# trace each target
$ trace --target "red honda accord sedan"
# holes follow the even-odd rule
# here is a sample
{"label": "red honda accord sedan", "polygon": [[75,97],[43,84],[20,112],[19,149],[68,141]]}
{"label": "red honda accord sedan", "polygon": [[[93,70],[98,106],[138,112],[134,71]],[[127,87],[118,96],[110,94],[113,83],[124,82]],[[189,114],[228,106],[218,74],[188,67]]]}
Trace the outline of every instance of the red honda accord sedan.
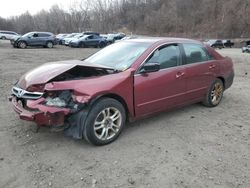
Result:
{"label": "red honda accord sedan", "polygon": [[66,135],[79,139],[83,138],[93,145],[104,145],[112,142],[118,137],[125,125],[126,121],[129,121],[142,118],[158,112],[194,103],[202,102],[205,106],[214,107],[219,104],[223,96],[223,92],[231,86],[233,82],[234,76],[233,64],[231,59],[227,57],[223,57],[210,47],[200,42],[194,40],[173,38],[152,38],[148,39],[134,39],[116,43],[105,48],[84,60],[73,60],[47,63],[27,73],[13,86],[10,101],[12,102],[14,110],[18,113],[21,119],[25,120],[32,121],[39,125],[55,126],[56,127],[61,126],[64,130]]}

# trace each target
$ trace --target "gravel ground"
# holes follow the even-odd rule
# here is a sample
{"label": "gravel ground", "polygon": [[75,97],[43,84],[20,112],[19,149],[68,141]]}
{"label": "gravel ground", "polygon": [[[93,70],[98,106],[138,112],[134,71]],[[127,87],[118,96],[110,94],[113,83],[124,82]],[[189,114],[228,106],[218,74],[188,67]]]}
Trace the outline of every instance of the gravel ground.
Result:
{"label": "gravel ground", "polygon": [[35,124],[19,120],[7,100],[11,87],[23,73],[45,62],[70,59],[81,59],[96,51],[96,49],[73,49],[62,47],[57,47],[53,49],[14,49],[6,42],[0,40],[0,180],[0,187],[6,188],[19,187],[28,188],[33,187],[38,188],[49,187],[93,187],[106,188],[119,187],[123,188],[132,187],[140,187],[157,188],[168,187],[172,188],[179,187],[194,188],[198,187],[221,188],[250,188],[250,101],[249,97],[250,91],[250,54],[242,54],[240,49],[229,49],[219,50],[221,54],[229,56],[234,59],[236,75],[234,84],[225,94],[223,101],[218,107],[211,109],[198,104],[192,105],[184,108],[163,113],[147,119],[128,124],[119,139],[109,145],[102,147],[95,147],[82,140],[75,140],[66,137],[61,133],[52,132],[47,128],[42,128],[36,133]]}

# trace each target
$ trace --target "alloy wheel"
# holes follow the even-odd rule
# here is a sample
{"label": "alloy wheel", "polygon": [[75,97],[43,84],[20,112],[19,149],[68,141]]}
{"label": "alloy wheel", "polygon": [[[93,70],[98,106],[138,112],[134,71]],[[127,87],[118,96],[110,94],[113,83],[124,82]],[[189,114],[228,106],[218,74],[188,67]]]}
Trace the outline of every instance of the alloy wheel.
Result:
{"label": "alloy wheel", "polygon": [[223,93],[223,85],[221,83],[217,82],[214,86],[212,91],[211,94],[211,101],[213,105],[217,105],[220,101],[222,97]]}
{"label": "alloy wheel", "polygon": [[99,139],[103,141],[109,140],[116,136],[118,133],[121,127],[122,123],[122,117],[121,113],[118,109],[113,107],[108,107],[110,108],[106,108],[99,113],[96,118],[94,124],[94,130],[95,136]]}

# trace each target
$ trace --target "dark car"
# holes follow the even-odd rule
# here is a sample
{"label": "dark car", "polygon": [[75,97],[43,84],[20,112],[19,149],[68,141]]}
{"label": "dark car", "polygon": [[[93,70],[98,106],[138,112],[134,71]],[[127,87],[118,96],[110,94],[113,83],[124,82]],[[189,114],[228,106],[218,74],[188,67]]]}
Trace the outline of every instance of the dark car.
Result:
{"label": "dark car", "polygon": [[57,44],[56,43],[55,35],[49,32],[30,32],[26,34],[13,40],[11,40],[11,44],[15,47],[24,49],[25,48],[28,46],[41,46],[49,48],[53,48],[53,46]]}
{"label": "dark car", "polygon": [[204,42],[214,48],[219,48],[220,49],[224,48],[224,45],[222,40],[209,40]]}
{"label": "dark car", "polygon": [[91,31],[87,31],[82,33],[85,35],[98,35],[99,37],[100,33]]}
{"label": "dark car", "polygon": [[64,129],[66,135],[79,139],[85,138],[89,142],[96,145],[102,145],[110,143],[116,139],[124,128],[126,121],[131,121],[143,118],[158,112],[200,102],[209,107],[216,107],[222,100],[224,91],[232,85],[234,77],[234,73],[232,60],[228,57],[223,57],[212,48],[195,40],[171,38],[152,38],[150,39],[134,39],[122,41],[111,45],[99,51],[85,60],[72,60],[48,63],[41,66],[29,72],[22,76],[12,89],[12,96],[8,99],[12,102],[14,110],[18,113],[21,119],[35,122],[39,125],[60,126]]}
{"label": "dark car", "polygon": [[74,38],[74,39],[70,41],[69,46],[72,47],[82,47],[80,48],[89,47],[97,47],[102,48],[106,46],[107,44],[107,43],[106,39],[98,35],[85,35],[79,38]]}
{"label": "dark car", "polygon": [[230,40],[223,40],[223,43],[224,47],[228,48],[232,48],[234,45],[234,43]]}

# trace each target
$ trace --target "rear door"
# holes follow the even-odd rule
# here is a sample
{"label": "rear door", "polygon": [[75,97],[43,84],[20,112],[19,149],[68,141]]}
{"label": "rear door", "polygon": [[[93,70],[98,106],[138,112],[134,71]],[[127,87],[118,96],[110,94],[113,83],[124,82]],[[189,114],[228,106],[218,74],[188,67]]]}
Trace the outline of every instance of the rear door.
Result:
{"label": "rear door", "polygon": [[155,50],[149,57],[144,64],[151,63],[160,63],[160,70],[156,72],[146,73],[137,73],[134,78],[134,88],[135,108],[136,116],[140,117],[148,115],[152,113],[177,106],[185,102],[186,83],[185,76],[185,69],[181,65],[182,58],[180,50],[179,45],[175,44],[169,44],[171,45],[162,46]]}
{"label": "rear door", "polygon": [[218,73],[219,73],[219,66],[217,61],[213,59],[213,58],[203,46],[198,44],[183,44],[183,48],[185,53],[185,61],[187,85],[187,96],[188,100],[193,101],[191,100],[198,101],[204,98],[208,89]]}

